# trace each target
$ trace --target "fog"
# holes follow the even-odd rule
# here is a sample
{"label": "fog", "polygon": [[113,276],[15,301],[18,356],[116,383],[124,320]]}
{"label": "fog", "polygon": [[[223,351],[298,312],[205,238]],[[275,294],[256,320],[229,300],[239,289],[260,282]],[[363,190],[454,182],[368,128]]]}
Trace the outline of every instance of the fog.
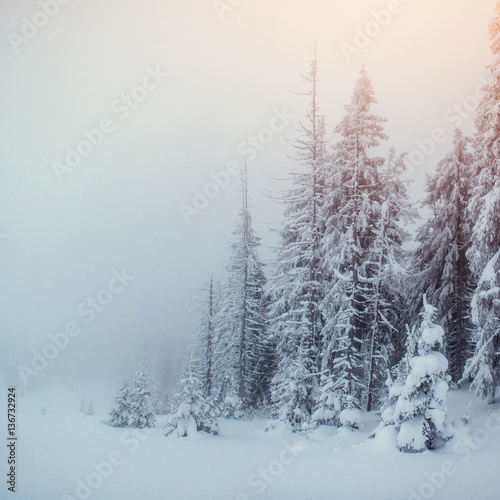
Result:
{"label": "fog", "polygon": [[[327,118],[329,136],[341,118],[362,64],[366,64],[379,102],[375,111],[388,119],[385,130],[398,152],[412,152],[439,127],[443,142],[410,172],[416,179],[411,191],[413,201],[421,199],[427,171],[431,172],[449,147],[455,123],[471,133],[474,95],[491,62],[488,27],[496,0],[406,0],[396,1],[280,0],[224,1],[200,0],[72,0],[56,7],[47,23],[22,39],[25,19],[44,24],[40,6],[52,1],[3,0],[0,7],[0,96],[2,107],[0,122],[0,266],[2,295],[0,302],[1,365],[5,382],[25,387],[18,366],[32,367],[33,351],[42,352],[51,335],[76,326],[79,330],[36,376],[29,377],[28,387],[65,383],[78,392],[96,384],[113,390],[123,377],[132,375],[142,358],[165,389],[173,389],[191,333],[196,326],[196,290],[214,274],[221,277],[228,257],[227,245],[238,209],[239,181],[237,174],[197,214],[183,215],[179,207],[193,206],[194,189],[203,190],[214,174],[249,159],[250,196],[255,227],[263,240],[262,258],[272,258],[282,210],[268,195],[287,186],[281,181],[294,167],[290,142],[307,105],[300,74],[305,72],[316,40],[320,71],[320,108]],[[399,12],[348,61],[340,46],[344,43],[354,46],[357,27],[363,30],[377,12],[397,3]],[[257,148],[247,141],[284,115],[283,126]],[[96,143],[89,149],[79,145],[83,155],[74,168],[64,167],[68,153],[86,139],[85,133]],[[87,300],[99,295],[106,305],[90,314]],[[454,106],[466,104],[460,116]]]}

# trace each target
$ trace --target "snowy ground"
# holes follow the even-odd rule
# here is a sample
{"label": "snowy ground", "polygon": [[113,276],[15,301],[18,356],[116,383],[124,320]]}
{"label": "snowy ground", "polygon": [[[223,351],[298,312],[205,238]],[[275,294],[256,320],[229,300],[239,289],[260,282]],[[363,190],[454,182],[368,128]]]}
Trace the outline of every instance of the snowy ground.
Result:
{"label": "snowy ground", "polygon": [[500,440],[500,405],[488,406],[465,391],[449,393],[451,420],[461,418],[472,399],[471,413],[476,416],[468,427],[459,428],[454,439],[439,451],[416,454],[402,454],[395,449],[393,432],[388,428],[375,439],[367,439],[375,425],[375,415],[367,415],[362,432],[340,433],[330,428],[320,428],[307,438],[285,433],[264,433],[265,420],[259,419],[249,422],[220,421],[221,436],[215,437],[204,434],[182,439],[163,436],[161,425],[149,432],[110,428],[102,423],[105,416],[84,416],[77,413],[46,414],[18,412],[18,492],[13,496],[2,486],[0,497],[21,500],[47,500],[89,498],[93,500],[204,500],[271,500],[414,499],[426,498],[445,499],[497,499],[500,488],[499,460]]}

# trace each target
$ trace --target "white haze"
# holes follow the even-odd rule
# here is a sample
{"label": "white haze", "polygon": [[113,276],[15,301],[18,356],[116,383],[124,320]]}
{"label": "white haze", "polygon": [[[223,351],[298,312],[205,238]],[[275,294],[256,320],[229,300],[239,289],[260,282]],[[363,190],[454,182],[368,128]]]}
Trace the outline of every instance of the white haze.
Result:
{"label": "white haze", "polygon": [[[415,150],[415,140],[429,137],[435,128],[442,128],[451,140],[453,126],[442,119],[447,109],[473,94],[490,61],[488,25],[493,15],[495,0],[400,0],[404,10],[348,65],[339,47],[342,42],[353,43],[355,30],[372,19],[370,12],[386,8],[389,1],[289,0],[246,0],[220,20],[210,0],[72,0],[16,54],[7,35],[20,32],[23,16],[30,18],[41,9],[35,0],[3,0],[0,8],[1,112],[0,125],[0,234],[0,272],[2,287],[0,306],[1,364],[6,382],[20,384],[16,367],[31,364],[32,349],[41,350],[51,334],[75,320],[83,330],[32,383],[39,384],[68,383],[76,390],[97,383],[113,387],[133,371],[143,357],[164,386],[170,388],[180,367],[189,335],[196,325],[194,291],[214,273],[221,277],[228,255],[227,244],[238,209],[239,180],[235,178],[188,226],[179,212],[179,203],[191,203],[194,189],[203,189],[211,173],[224,169],[229,160],[243,161],[237,145],[268,125],[275,109],[302,116],[308,100],[293,93],[304,91],[299,74],[306,71],[313,46],[317,40],[320,66],[320,106],[327,119],[330,136],[349,99],[361,65],[366,63],[379,102],[376,111],[387,118],[386,131],[399,152]],[[282,211],[266,194],[284,187],[274,178],[285,178],[294,165],[287,157],[293,154],[287,140],[295,136],[289,127],[249,163],[250,191],[255,227],[263,239],[263,257],[271,258]],[[117,127],[89,157],[59,183],[51,164],[64,161],[66,146],[74,146],[83,138],[82,130],[94,128],[107,116]],[[110,280],[113,270],[124,270],[136,278],[88,326],[76,312],[78,305],[101,290]],[[142,81],[147,69],[158,66],[171,74],[123,121],[111,109],[113,101]],[[431,171],[450,145],[450,139],[416,171],[412,199],[421,199],[425,172]],[[466,132],[472,132],[471,119],[462,122]]]}

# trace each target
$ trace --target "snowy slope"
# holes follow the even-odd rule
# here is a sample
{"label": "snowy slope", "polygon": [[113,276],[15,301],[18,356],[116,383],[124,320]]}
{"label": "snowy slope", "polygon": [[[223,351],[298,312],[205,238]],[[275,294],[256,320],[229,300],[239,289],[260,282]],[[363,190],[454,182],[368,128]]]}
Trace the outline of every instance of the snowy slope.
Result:
{"label": "snowy slope", "polygon": [[[307,437],[275,432],[265,433],[265,419],[256,419],[250,422],[220,421],[221,436],[217,437],[202,434],[182,439],[162,436],[161,422],[151,431],[110,428],[102,423],[104,416],[85,416],[78,414],[19,414],[18,489],[15,500],[47,500],[85,498],[100,500],[204,500],[233,500],[372,499],[497,499],[500,488],[498,453],[500,446],[500,405],[488,406],[467,391],[449,393],[450,418],[460,419],[472,399],[471,414],[477,415],[468,427],[457,424],[456,437],[439,451],[416,454],[403,454],[396,450],[394,431],[388,428],[379,433],[375,439],[368,439],[376,425],[375,414],[365,416],[363,431],[338,433],[335,429],[322,427]],[[76,490],[80,480],[89,482],[93,488]],[[0,498],[9,498],[5,486],[0,493]],[[112,472],[105,462],[115,462]]]}

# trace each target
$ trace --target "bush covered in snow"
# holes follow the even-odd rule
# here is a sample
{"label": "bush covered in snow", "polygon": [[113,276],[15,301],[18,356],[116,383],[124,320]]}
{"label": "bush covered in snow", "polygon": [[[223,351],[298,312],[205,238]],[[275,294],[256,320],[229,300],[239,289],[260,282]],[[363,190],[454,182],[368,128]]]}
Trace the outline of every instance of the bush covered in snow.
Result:
{"label": "bush covered in snow", "polygon": [[200,431],[215,435],[219,434],[217,420],[214,407],[208,401],[204,401],[199,395],[193,394],[190,398],[180,403],[176,412],[170,417],[166,426],[166,437],[174,433],[179,437],[186,437]]}
{"label": "bush covered in snow", "polygon": [[314,426],[323,425],[327,425],[338,426],[340,422],[339,419],[339,415],[341,411],[341,397],[334,389],[335,385],[331,376],[329,377],[322,375],[321,380],[321,386],[317,397],[316,408],[311,418],[312,422]]}
{"label": "bush covered in snow", "polygon": [[340,412],[339,419],[341,426],[341,428],[351,430],[360,428],[361,418],[361,412],[356,402],[355,398],[351,396],[347,396],[345,399],[345,408]]}
{"label": "bush covered in snow", "polygon": [[179,437],[185,437],[200,431],[215,435],[219,435],[217,419],[218,410],[210,398],[203,396],[203,385],[200,379],[196,376],[196,372],[192,358],[187,367],[184,375],[180,382],[181,391],[177,397],[178,403],[177,409],[169,418],[166,427],[166,437],[174,433]]}
{"label": "bush covered in snow", "polygon": [[228,396],[224,400],[222,412],[222,416],[225,418],[230,418],[239,419],[243,418],[245,414],[242,401],[239,397],[235,396]]}

